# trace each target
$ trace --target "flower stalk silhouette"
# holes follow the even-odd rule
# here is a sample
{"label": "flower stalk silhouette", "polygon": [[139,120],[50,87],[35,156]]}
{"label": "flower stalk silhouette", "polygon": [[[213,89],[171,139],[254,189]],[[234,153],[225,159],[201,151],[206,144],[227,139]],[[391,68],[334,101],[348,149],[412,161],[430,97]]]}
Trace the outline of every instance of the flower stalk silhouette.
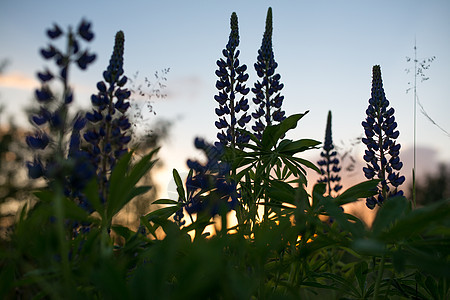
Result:
{"label": "flower stalk silhouette", "polygon": [[123,65],[124,41],[124,33],[120,31],[116,33],[114,49],[108,66],[103,75],[104,80],[97,83],[98,93],[91,96],[91,100],[93,107],[92,111],[86,113],[86,119],[90,121],[94,126],[84,134],[84,139],[91,145],[89,150],[93,164],[96,166],[100,192],[100,196],[103,202],[107,202],[108,177],[117,162],[124,153],[128,152],[127,145],[131,139],[129,132],[131,125],[126,113],[131,104],[127,101],[130,96],[130,91],[123,86],[127,83],[127,78],[124,74]]}
{"label": "flower stalk silhouette", "polygon": [[[75,31],[70,26],[66,32],[55,23],[52,28],[47,30],[47,36],[52,42],[65,36],[67,41],[65,51],[59,49],[52,44],[40,50],[42,57],[47,60],[53,60],[56,64],[57,72],[52,71],[48,68],[38,73],[37,76],[42,86],[35,91],[35,97],[40,106],[39,111],[31,116],[30,120],[36,129],[34,133],[26,137],[26,141],[29,147],[36,152],[32,162],[27,163],[29,177],[35,179],[43,177],[49,183],[57,182],[64,187],[65,195],[76,198],[76,191],[83,188],[92,174],[92,170],[88,165],[87,157],[80,150],[79,132],[84,128],[85,120],[79,115],[69,118],[68,109],[73,100],[73,92],[69,82],[69,70],[74,63],[83,71],[95,60],[96,55],[80,48],[81,41],[90,42],[94,36],[89,22],[82,20]],[[62,92],[60,96],[52,91],[50,84],[58,80],[62,86]],[[65,141],[69,135],[70,143],[68,147]]]}
{"label": "flower stalk silhouette", "polygon": [[332,127],[331,123],[332,117],[331,111],[328,112],[326,128],[324,145],[321,154],[322,159],[317,162],[318,166],[319,165],[322,176],[318,181],[319,182],[326,183],[327,189],[327,193],[329,196],[333,192],[338,193],[342,189],[342,185],[340,183],[341,178],[339,175],[341,168],[339,165],[339,160],[337,157],[337,151],[333,150],[335,149],[332,138]]}
{"label": "flower stalk silhouette", "polygon": [[394,115],[394,108],[389,108],[389,102],[386,98],[383,87],[380,66],[376,65],[373,68],[373,77],[371,95],[369,101],[369,105],[366,111],[367,117],[362,123],[365,133],[365,138],[362,138],[362,142],[368,147],[363,158],[367,164],[363,169],[366,179],[372,179],[376,177],[381,180],[377,195],[366,199],[366,204],[368,208],[372,209],[378,204],[380,207],[389,197],[398,196],[403,196],[403,191],[397,189],[405,180],[405,176],[400,176],[399,171],[403,166],[399,156],[401,145],[395,142],[399,135]]}
{"label": "flower stalk silhouette", "polygon": [[239,45],[239,39],[238,18],[234,11],[231,16],[230,23],[231,30],[226,48],[222,52],[224,58],[217,60],[218,69],[215,73],[219,78],[216,83],[216,87],[219,91],[219,95],[215,95],[214,99],[218,102],[219,107],[214,110],[220,119],[214,123],[218,130],[222,130],[216,135],[220,143],[225,146],[230,146],[234,148],[249,141],[249,136],[237,129],[244,129],[246,124],[251,120],[251,116],[246,113],[249,108],[248,99],[244,97],[249,93],[250,89],[244,84],[250,76],[246,73],[247,67],[245,64],[240,65],[239,57],[240,51],[236,49]]}
{"label": "flower stalk silhouette", "polygon": [[252,101],[259,107],[252,114],[252,116],[255,120],[255,124],[252,128],[256,137],[261,140],[262,134],[266,126],[271,125],[275,122],[282,122],[285,118],[285,112],[281,110],[284,97],[280,93],[284,85],[280,82],[281,76],[275,72],[278,65],[275,60],[272,45],[272,9],[269,7],[267,14],[265,31],[263,36],[261,48],[258,51],[257,61],[254,66],[259,78],[252,89],[255,96]]}

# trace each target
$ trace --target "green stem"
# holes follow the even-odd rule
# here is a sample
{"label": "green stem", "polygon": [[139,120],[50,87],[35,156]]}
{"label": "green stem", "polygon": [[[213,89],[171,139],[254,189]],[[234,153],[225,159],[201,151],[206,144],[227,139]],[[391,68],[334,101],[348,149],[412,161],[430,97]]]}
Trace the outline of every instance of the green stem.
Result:
{"label": "green stem", "polygon": [[[272,166],[274,162],[274,158],[272,156],[269,162],[265,167],[264,165],[264,171],[263,184],[269,184],[270,180],[270,172],[272,168],[270,167]],[[269,208],[267,205],[269,201],[269,199],[266,193],[264,193],[264,204],[265,202],[264,209],[264,214],[263,219],[264,221],[268,221],[269,213]]]}
{"label": "green stem", "polygon": [[413,191],[412,195],[413,199],[413,203],[414,209],[416,206],[416,190],[415,181],[416,159],[416,112],[417,96],[416,92],[417,80],[417,52],[416,41],[415,39],[414,52],[415,56],[414,61],[414,107],[413,105],[414,113],[413,119],[414,121],[414,128],[413,133],[414,131],[413,146]]}
{"label": "green stem", "polygon": [[374,294],[373,299],[379,299],[379,290],[380,286],[384,271],[385,258],[385,254],[383,254],[378,271],[377,278],[375,284]]}
{"label": "green stem", "polygon": [[327,179],[328,195],[329,196],[331,196],[331,182],[330,177],[331,179],[330,162],[330,151],[327,150],[326,153],[327,164],[326,165],[327,171],[326,169],[327,174],[326,175]]}
{"label": "green stem", "polygon": [[54,205],[54,211],[56,218],[57,232],[59,243],[59,254],[61,258],[62,268],[63,281],[65,289],[68,291],[70,290],[70,268],[69,264],[68,255],[69,251],[65,232],[64,223],[65,215],[63,201],[63,194],[62,187],[59,182],[55,182],[54,197],[53,201]]}

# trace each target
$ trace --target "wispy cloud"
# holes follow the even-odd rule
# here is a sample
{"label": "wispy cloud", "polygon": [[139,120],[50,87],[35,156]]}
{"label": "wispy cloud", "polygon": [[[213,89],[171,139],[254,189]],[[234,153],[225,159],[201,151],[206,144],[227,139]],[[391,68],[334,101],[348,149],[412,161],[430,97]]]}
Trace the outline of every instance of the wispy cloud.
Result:
{"label": "wispy cloud", "polygon": [[178,99],[179,98],[183,98],[187,99],[191,101],[195,101],[201,97],[201,91],[203,91],[205,87],[205,84],[201,78],[197,76],[193,75],[194,76],[189,76],[176,78],[171,80],[167,84],[167,88],[165,92],[167,93],[167,98],[170,100]]}
{"label": "wispy cloud", "polygon": [[39,86],[39,83],[37,79],[32,78],[27,75],[17,72],[13,72],[15,73],[3,74],[5,75],[0,75],[0,86],[2,87],[19,89],[26,90],[30,90]]}

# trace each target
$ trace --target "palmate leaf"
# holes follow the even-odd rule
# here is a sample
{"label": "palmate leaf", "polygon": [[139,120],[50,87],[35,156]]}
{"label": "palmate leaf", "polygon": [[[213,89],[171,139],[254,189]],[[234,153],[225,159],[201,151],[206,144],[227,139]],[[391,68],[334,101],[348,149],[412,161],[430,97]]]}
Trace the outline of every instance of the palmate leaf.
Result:
{"label": "palmate leaf", "polygon": [[404,215],[405,211],[408,207],[408,200],[403,197],[393,197],[395,198],[390,198],[384,201],[383,205],[378,211],[375,219],[372,225],[372,232],[374,236],[378,236],[384,230],[390,227],[396,220],[400,218]]}
{"label": "palmate leaf", "polygon": [[[299,168],[295,165],[287,158],[281,157],[282,162],[284,163],[286,167],[282,169],[284,170],[283,171],[287,169],[295,176],[298,177],[301,172],[301,169],[299,172]],[[280,173],[280,176],[277,178],[288,178],[288,177],[285,171],[282,176]]]}
{"label": "palmate leaf", "polygon": [[286,140],[282,140],[276,149],[277,152],[282,153],[288,155],[293,155],[300,152],[311,149],[316,149],[319,144],[320,146],[321,142],[315,140],[309,139],[302,139],[294,141],[285,139]]}
{"label": "palmate leaf", "polygon": [[286,132],[292,129],[296,128],[298,121],[305,115],[310,111],[306,111],[305,113],[301,114],[295,114],[290,116],[281,122],[280,124],[267,126],[264,131],[262,136],[261,143],[263,149],[269,150],[276,146],[278,140],[284,136]]}
{"label": "palmate leaf", "polygon": [[[301,164],[309,168],[314,170],[319,173],[320,173],[320,170],[316,165],[309,161],[298,157],[293,157],[289,159],[291,159],[297,163],[297,164]],[[306,174],[306,172],[303,173]]]}
{"label": "palmate leaf", "polygon": [[269,187],[267,187],[267,194],[272,202],[281,203],[285,203],[294,204],[295,200],[296,190],[292,186],[285,182],[276,180],[272,180]]}
{"label": "palmate leaf", "polygon": [[366,261],[362,261],[357,264],[356,265],[354,269],[354,273],[358,283],[361,294],[364,298],[365,292],[365,286],[367,282],[368,266],[367,262]]}
{"label": "palmate leaf", "polygon": [[340,290],[351,295],[355,298],[360,298],[361,296],[359,292],[355,287],[352,281],[349,280],[342,276],[336,274],[328,273],[323,273],[319,275],[332,281],[334,286],[334,284],[336,284],[340,286]]}
{"label": "palmate leaf", "polygon": [[109,223],[114,215],[118,213],[128,202],[136,196],[144,193],[148,191],[151,187],[136,187],[136,185],[141,178],[153,167],[156,161],[152,159],[153,155],[158,151],[158,147],[143,157],[134,166],[130,166],[130,163],[133,152],[131,151],[123,156],[116,165],[111,175],[109,186],[108,201],[106,204],[106,212],[105,216]]}
{"label": "palmate leaf", "polygon": [[[444,199],[443,201],[407,212],[397,219],[395,223],[387,230],[382,232],[378,231],[381,239],[388,241],[394,241],[405,240],[424,231],[433,229],[438,223],[446,221],[450,218],[450,201]],[[391,206],[397,205],[393,203],[389,205],[387,200],[381,209],[387,209]],[[398,199],[390,199],[393,201],[399,201]],[[408,201],[405,199],[400,201]],[[384,208],[387,204],[388,208]]]}
{"label": "palmate leaf", "polygon": [[363,223],[359,219],[353,220],[349,223],[349,217],[345,214],[337,203],[330,197],[323,197],[320,199],[320,203],[324,208],[326,213],[335,220],[340,227],[345,230],[351,233],[356,238],[364,236],[365,230]]}
{"label": "palmate leaf", "polygon": [[380,180],[369,180],[371,181],[366,181],[355,185],[349,188],[340,195],[335,198],[335,203],[340,206],[349,203],[356,201],[361,198],[366,198],[372,196],[376,194],[376,188]]}
{"label": "palmate leaf", "polygon": [[437,255],[433,252],[429,252],[421,251],[421,249],[412,249],[412,248],[402,252],[404,259],[416,268],[439,278],[450,278],[450,263],[447,258],[444,257],[444,255],[448,255],[448,251],[442,255]]}

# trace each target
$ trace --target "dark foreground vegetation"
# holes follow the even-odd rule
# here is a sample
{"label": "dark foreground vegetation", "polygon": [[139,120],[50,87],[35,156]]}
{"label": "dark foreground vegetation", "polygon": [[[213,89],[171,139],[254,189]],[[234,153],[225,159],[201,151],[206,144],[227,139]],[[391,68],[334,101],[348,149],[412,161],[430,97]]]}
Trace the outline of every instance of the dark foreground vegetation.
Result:
{"label": "dark foreground vegetation", "polygon": [[[112,221],[133,198],[146,196],[152,187],[141,181],[154,166],[160,149],[154,148],[146,153],[131,147],[132,125],[129,111],[131,94],[123,68],[124,32],[117,32],[110,62],[97,85],[98,92],[91,97],[92,108],[84,113],[71,110],[74,92],[69,81],[71,68],[87,69],[97,56],[84,46],[95,37],[90,23],[84,20],[73,29],[63,30],[57,25],[46,31],[51,43],[41,50],[42,57],[56,66],[38,72],[41,87],[34,92],[38,108],[29,113],[34,130],[24,138],[31,154],[27,164],[29,183],[21,187],[24,191],[32,191],[32,197],[18,214],[14,223],[1,240],[0,259],[0,294],[2,299],[373,299],[448,299],[450,295],[450,203],[447,198],[418,208],[412,199],[407,199],[401,189],[405,179],[400,173],[402,166],[395,113],[384,93],[380,66],[373,66],[371,95],[363,122],[366,167],[362,170],[367,180],[347,189],[342,189],[339,156],[333,144],[330,112],[327,119],[324,143],[309,139],[291,140],[285,138],[286,134],[297,127],[308,111],[287,116],[283,110],[282,84],[272,46],[272,11],[269,7],[262,43],[254,66],[258,79],[249,88],[247,68],[239,59],[239,35],[237,14],[232,14],[229,40],[217,63],[216,126],[218,130],[217,141],[213,143],[197,138],[194,145],[205,153],[205,161],[187,161],[190,171],[185,182],[174,169],[173,177],[177,187],[178,199],[158,199],[151,204],[156,208],[139,217],[137,229]],[[356,217],[346,213],[342,206],[363,199],[368,208],[377,210],[376,218],[370,226]],[[321,148],[321,159],[317,164],[301,158],[303,152]],[[322,174],[318,183],[308,182],[306,170]],[[65,41],[64,51],[52,44],[56,39]],[[18,196],[20,189],[9,190],[8,197]],[[206,233],[205,228],[212,225],[215,229],[213,234]],[[9,163],[21,161],[22,157],[15,156]],[[43,183],[43,187],[35,188],[34,182]]]}

